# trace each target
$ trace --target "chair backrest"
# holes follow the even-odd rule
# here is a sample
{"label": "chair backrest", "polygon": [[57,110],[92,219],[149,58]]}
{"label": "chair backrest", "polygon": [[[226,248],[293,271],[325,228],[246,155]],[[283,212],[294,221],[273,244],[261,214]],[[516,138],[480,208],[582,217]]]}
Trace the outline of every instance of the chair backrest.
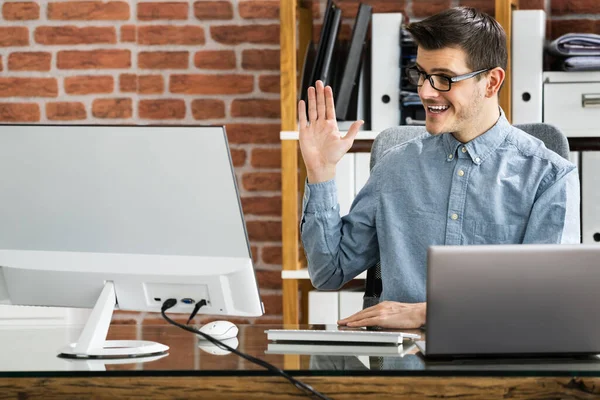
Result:
{"label": "chair backrest", "polygon": [[[427,133],[424,126],[397,126],[382,131],[375,139],[371,149],[370,168],[372,169],[386,150],[398,144],[400,144]],[[543,123],[516,124],[516,127],[543,141],[546,147],[566,159],[569,159],[569,147],[568,140],[564,134],[555,126]],[[367,270],[367,275],[365,285],[365,293],[363,297],[363,309],[377,304],[382,291],[382,287],[380,263],[378,262]]]}

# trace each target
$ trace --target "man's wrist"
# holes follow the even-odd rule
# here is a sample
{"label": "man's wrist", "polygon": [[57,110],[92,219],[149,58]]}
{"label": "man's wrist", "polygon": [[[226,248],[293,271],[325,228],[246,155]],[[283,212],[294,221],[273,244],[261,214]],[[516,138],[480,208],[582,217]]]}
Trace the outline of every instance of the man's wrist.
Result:
{"label": "man's wrist", "polygon": [[326,182],[331,180],[335,178],[335,166],[333,167],[327,168],[317,171],[313,171],[307,170],[307,175],[308,183],[311,184]]}

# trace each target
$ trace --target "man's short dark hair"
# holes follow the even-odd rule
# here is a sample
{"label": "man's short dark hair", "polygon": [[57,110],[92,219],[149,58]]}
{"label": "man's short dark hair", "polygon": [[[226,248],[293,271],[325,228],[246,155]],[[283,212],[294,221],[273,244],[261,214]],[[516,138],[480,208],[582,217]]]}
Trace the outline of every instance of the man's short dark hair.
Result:
{"label": "man's short dark hair", "polygon": [[506,70],[507,60],[506,33],[496,20],[487,14],[470,7],[454,7],[418,22],[409,24],[407,28],[419,47],[428,50],[436,50],[449,47],[460,48],[465,51],[467,58],[467,66],[474,71],[489,68],[500,67]]}

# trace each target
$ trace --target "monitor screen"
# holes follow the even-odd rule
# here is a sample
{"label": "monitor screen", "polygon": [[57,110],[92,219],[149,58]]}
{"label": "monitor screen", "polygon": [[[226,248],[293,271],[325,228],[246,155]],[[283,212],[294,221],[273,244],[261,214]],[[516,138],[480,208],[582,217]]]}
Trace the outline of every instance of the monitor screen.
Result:
{"label": "monitor screen", "polygon": [[251,254],[224,127],[3,125],[0,130],[0,195],[4,206],[0,208],[0,302],[7,304],[93,308],[106,287],[106,282],[111,282],[114,293],[114,309],[159,312],[166,298],[175,298],[179,303],[169,311],[190,314],[199,300],[207,302],[198,312],[222,315],[261,316],[262,308],[251,258]]}

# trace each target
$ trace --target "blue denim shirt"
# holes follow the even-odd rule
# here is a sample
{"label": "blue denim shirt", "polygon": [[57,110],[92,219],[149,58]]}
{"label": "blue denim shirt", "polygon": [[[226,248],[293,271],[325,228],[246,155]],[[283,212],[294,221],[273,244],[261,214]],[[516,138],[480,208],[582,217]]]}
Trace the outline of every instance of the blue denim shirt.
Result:
{"label": "blue denim shirt", "polygon": [[340,219],[335,180],[306,185],[301,224],[301,237],[308,261],[309,275],[314,286],[320,289],[337,289],[380,260],[383,286],[381,299],[405,302],[426,302],[426,253],[429,245],[549,243],[580,243],[579,203],[580,199],[578,172],[575,165],[545,147],[541,141],[509,124],[503,115],[491,129],[468,143],[462,144],[449,133],[435,136],[427,134],[387,150],[372,170],[369,180],[353,201],[349,214]]}

